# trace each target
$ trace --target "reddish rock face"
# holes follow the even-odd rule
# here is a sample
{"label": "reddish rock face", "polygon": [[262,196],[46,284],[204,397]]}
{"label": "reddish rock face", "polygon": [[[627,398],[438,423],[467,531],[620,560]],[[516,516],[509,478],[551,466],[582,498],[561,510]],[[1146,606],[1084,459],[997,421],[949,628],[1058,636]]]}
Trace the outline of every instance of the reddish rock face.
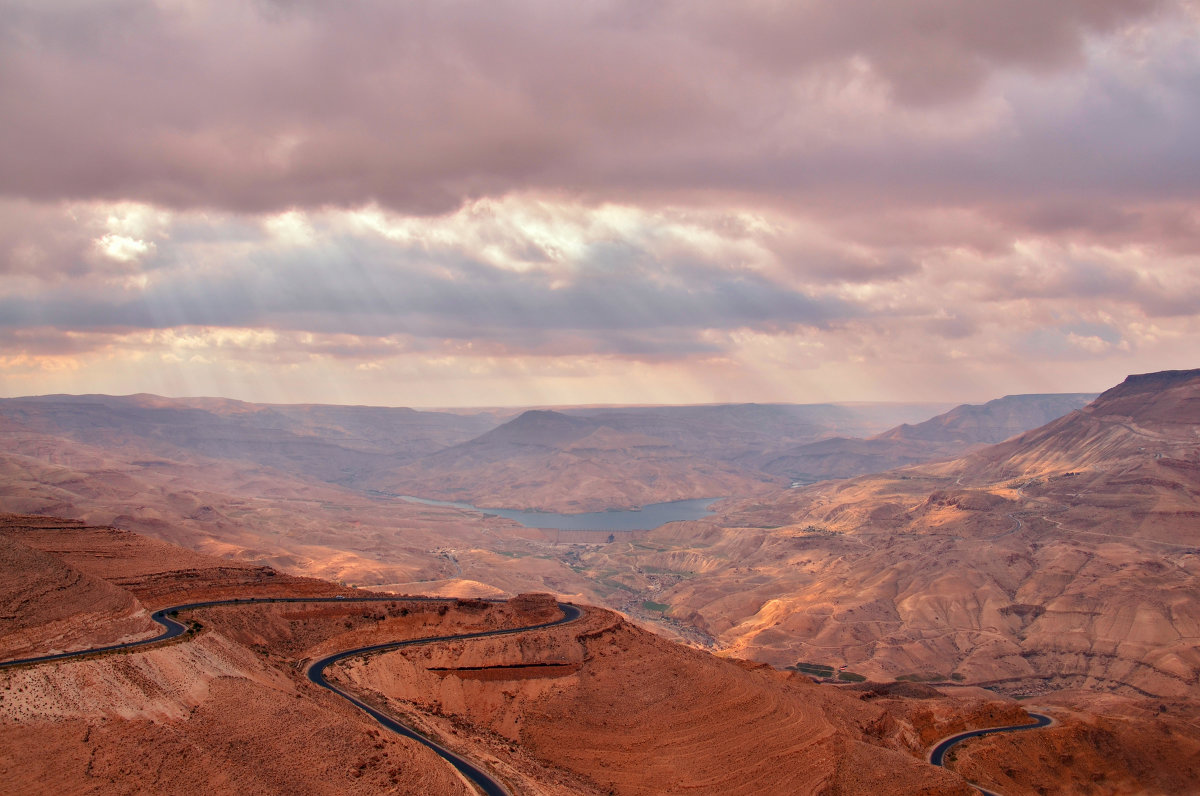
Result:
{"label": "reddish rock face", "polygon": [[513,610],[521,613],[534,614],[542,614],[557,611],[557,601],[554,595],[546,593],[522,593],[510,599],[508,603]]}

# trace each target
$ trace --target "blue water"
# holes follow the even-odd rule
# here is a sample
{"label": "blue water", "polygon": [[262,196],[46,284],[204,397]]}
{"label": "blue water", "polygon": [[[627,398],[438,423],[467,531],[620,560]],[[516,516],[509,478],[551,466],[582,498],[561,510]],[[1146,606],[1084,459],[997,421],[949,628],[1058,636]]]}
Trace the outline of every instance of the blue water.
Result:
{"label": "blue water", "polygon": [[429,505],[453,507],[509,519],[531,528],[586,531],[617,531],[650,530],[668,522],[700,519],[711,516],[714,512],[708,507],[721,498],[692,499],[645,505],[639,510],[615,510],[573,514],[488,508],[480,508],[464,503],[441,501],[400,495],[403,500]]}

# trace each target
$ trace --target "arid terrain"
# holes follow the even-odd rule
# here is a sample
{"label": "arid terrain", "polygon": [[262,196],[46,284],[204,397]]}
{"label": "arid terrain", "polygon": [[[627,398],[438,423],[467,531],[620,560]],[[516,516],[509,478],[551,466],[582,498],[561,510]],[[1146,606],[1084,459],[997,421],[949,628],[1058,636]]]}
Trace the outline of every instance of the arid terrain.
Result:
{"label": "arid terrain", "polygon": [[[14,596],[0,639],[4,658],[155,635],[145,609],[239,589],[307,589],[326,594],[350,584],[385,592],[471,598],[546,592],[601,608],[589,609],[582,625],[543,631],[536,642],[515,637],[410,650],[347,663],[334,676],[441,737],[457,738],[529,793],[649,793],[750,787],[745,792],[877,792],[883,781],[955,788],[916,766],[934,740],[965,727],[1020,721],[1019,698],[1057,719],[1053,728],[973,741],[955,749],[952,766],[1000,792],[1187,793],[1200,763],[1200,371],[1135,376],[1083,406],[1090,396],[1016,396],[879,432],[885,413],[769,407],[537,411],[503,415],[371,411],[385,430],[372,436],[369,417],[328,407],[262,407],[229,402],[62,398],[0,401],[0,509],[142,532],[159,540],[47,519],[45,529],[0,535]],[[204,627],[261,655],[294,678],[296,660],[372,635],[357,624],[364,611],[263,607],[214,610]],[[539,530],[481,512],[407,502],[400,493],[547,510],[618,507],[715,492],[728,494],[712,517],[634,532],[566,534]],[[729,726],[753,719],[744,731],[764,758],[810,760],[804,775],[771,764],[742,770]],[[807,481],[912,458],[923,463],[840,480]],[[140,551],[124,558],[97,551],[105,534]],[[309,614],[351,626],[300,632],[295,624]],[[379,631],[413,632],[398,616],[386,615]],[[621,689],[645,696],[641,702],[605,703]],[[489,608],[465,623],[508,621]],[[883,780],[865,760],[891,759]],[[720,720],[696,725],[691,709]],[[276,682],[256,669],[249,681]],[[816,686],[810,676],[843,684]]]}
{"label": "arid terrain", "polygon": [[626,565],[697,573],[662,593],[659,602],[672,604],[671,614],[707,628],[722,647],[781,665],[799,660],[847,664],[872,676],[908,676],[1000,685],[1016,692],[1036,692],[1046,685],[1086,685],[1171,697],[1195,694],[1200,666],[1200,524],[1200,374],[1188,372],[1172,376],[1132,378],[1076,413],[961,459],[784,492],[769,500],[744,501],[728,507],[717,522],[696,528],[665,527],[644,538]]}
{"label": "arid terrain", "polygon": [[453,413],[377,407],[259,405],[219,399],[170,399],[137,394],[133,396],[49,396],[0,400],[0,434],[7,443],[10,499],[20,498],[17,483],[57,485],[52,473],[28,472],[31,463],[73,466],[109,476],[84,493],[61,495],[65,506],[76,500],[80,507],[122,485],[114,469],[131,485],[168,479],[179,488],[184,480],[192,490],[228,491],[231,485],[259,498],[290,497],[298,482],[348,490],[360,500],[380,496],[378,491],[466,501],[485,507],[530,508],[573,512],[637,507],[648,503],[753,493],[788,484],[787,473],[760,469],[763,456],[835,435],[876,433],[904,421],[928,417],[939,404],[792,405],[737,405],[704,407],[584,408],[565,410],[486,410]]}
{"label": "arid terrain", "polygon": [[[445,413],[383,408],[260,405],[217,399],[170,399],[142,396],[58,396],[0,400],[0,510],[76,518],[135,530],[211,554],[262,563],[289,571],[361,585],[411,585],[426,591],[466,594],[546,590],[626,609],[641,605],[610,579],[581,576],[575,554],[556,545],[558,538],[478,513],[407,503],[381,491],[547,510],[611,509],[673,499],[769,493],[790,485],[789,472],[761,469],[780,452],[837,435],[877,433],[895,423],[927,416],[935,407],[923,405],[645,407],[576,409],[563,411]],[[1043,396],[1021,396],[1003,400],[1004,414],[987,407],[959,407],[938,423],[946,429],[938,453],[979,436],[954,418],[967,414],[978,428],[1013,428],[1014,418],[1039,418],[1062,404]]]}
{"label": "arid terrain", "polygon": [[[515,794],[648,793],[798,793],[802,792],[968,794],[961,778],[922,761],[924,738],[1025,715],[1011,699],[973,696],[878,700],[866,691],[817,686],[802,676],[681,646],[639,629],[612,612],[589,607],[580,622],[525,634],[437,644],[340,663],[334,679],[492,770]],[[304,662],[330,652],[385,641],[535,624],[558,611],[550,597],[526,596],[497,604],[464,599],[419,603],[398,595],[391,601],[235,605],[193,610],[196,632],[161,646],[0,670],[0,777],[15,792],[191,792],[470,793],[451,768],[422,746],[384,731],[354,708],[304,679]],[[240,597],[354,597],[354,593],[331,584],[199,555],[125,531],[9,514],[0,525],[3,540],[0,644],[29,653],[76,649],[153,635],[146,611],[184,602]],[[98,606],[93,595],[101,585],[115,598]]]}
{"label": "arid terrain", "polygon": [[[514,496],[511,505],[614,507],[603,496],[651,501],[721,495],[738,485],[762,489],[787,480],[733,463],[772,440],[791,443],[834,433],[866,433],[927,411],[925,406],[694,407],[572,410],[568,416],[535,411],[524,417],[497,411],[454,413],[361,407],[271,406],[216,399],[170,399],[140,396],[58,396],[0,400],[0,510],[68,517],[135,530],[210,554],[348,583],[463,595],[543,590],[601,603],[611,587],[579,575],[555,537],[477,513],[409,503],[371,488],[385,483],[396,491],[415,486],[384,479],[417,461],[455,458],[463,447],[550,456],[553,465],[516,458],[548,479],[527,478],[516,492],[508,477],[521,471],[511,462],[484,469],[490,477],[475,488]],[[554,437],[549,448],[532,439],[523,445],[498,443],[546,414],[589,430],[589,448],[571,447],[571,435]],[[619,449],[614,439],[642,435],[653,426],[663,438],[653,446]],[[429,497],[464,495],[433,487],[403,490]],[[662,473],[649,487],[631,472]],[[441,488],[455,479],[444,471],[433,483]],[[575,464],[560,468],[562,456]]]}
{"label": "arid terrain", "polygon": [[638,2],[629,0],[0,0],[0,796],[322,794],[472,796],[1200,795],[1200,0],[783,0]]}

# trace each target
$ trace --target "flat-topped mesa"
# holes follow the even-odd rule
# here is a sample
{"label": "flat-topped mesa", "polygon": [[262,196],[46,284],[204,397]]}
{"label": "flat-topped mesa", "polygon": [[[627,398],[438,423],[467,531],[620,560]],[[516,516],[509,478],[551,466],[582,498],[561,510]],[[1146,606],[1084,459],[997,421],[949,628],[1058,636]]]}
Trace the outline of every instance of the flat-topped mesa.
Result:
{"label": "flat-topped mesa", "polygon": [[1200,424],[1200,369],[1166,371],[1128,376],[1122,383],[1102,393],[1085,411],[1095,416],[1114,416],[1127,417],[1139,422],[1159,422],[1173,425]]}
{"label": "flat-topped mesa", "polygon": [[1194,458],[1195,442],[1200,425],[1200,373],[1200,369],[1167,371],[1129,376],[1120,384],[1102,393],[1086,407],[1000,444],[980,450],[964,461],[969,464],[959,472],[983,476],[989,467],[997,477],[1046,475],[1053,471],[1063,472],[1102,466],[1110,467],[1117,461],[1142,461],[1147,455],[1165,459]]}
{"label": "flat-topped mesa", "polygon": [[1106,391],[1099,396],[1098,401],[1120,397],[1150,392],[1157,392],[1194,381],[1200,383],[1200,369],[1172,370],[1130,375],[1120,384]]}

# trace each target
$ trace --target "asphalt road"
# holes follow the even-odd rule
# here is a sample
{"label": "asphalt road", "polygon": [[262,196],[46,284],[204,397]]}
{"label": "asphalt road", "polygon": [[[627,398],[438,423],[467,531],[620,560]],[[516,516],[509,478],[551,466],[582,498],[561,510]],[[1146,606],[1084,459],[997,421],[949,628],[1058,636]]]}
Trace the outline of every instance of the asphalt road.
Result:
{"label": "asphalt road", "polygon": [[[995,733],[1012,732],[1046,727],[1053,723],[1053,719],[1043,714],[1029,712],[1029,716],[1034,719],[1032,723],[974,730],[960,733],[944,739],[933,748],[929,756],[929,762],[935,765],[945,767],[944,759],[947,752],[955,745],[968,739]],[[986,796],[1000,796],[972,783],[970,784]]]}
{"label": "asphalt road", "polygon": [[[469,761],[374,708],[328,681],[324,675],[326,668],[337,662],[348,658],[438,642],[462,640],[514,634],[575,622],[582,614],[581,609],[571,604],[557,603],[563,615],[560,619],[529,626],[390,642],[342,651],[314,661],[305,672],[310,681],[335,693],[369,715],[387,729],[425,745],[448,762],[489,796],[511,796],[510,792],[496,779]],[[217,606],[277,603],[449,602],[453,598],[417,597],[306,597],[302,598],[246,598],[189,603],[162,609],[153,613],[150,618],[164,628],[162,634],[149,639],[50,655],[23,658],[0,662],[0,669],[4,668],[58,661],[110,652],[133,650],[171,640],[187,633],[188,627],[174,618],[176,613]],[[504,600],[485,600],[499,604]]]}
{"label": "asphalt road", "polygon": [[564,615],[560,619],[531,626],[385,643],[339,652],[310,663],[306,673],[310,681],[334,692],[371,716],[387,729],[419,742],[430,748],[483,790],[489,796],[511,796],[508,790],[499,782],[467,760],[403,724],[375,709],[327,680],[323,673],[327,667],[347,658],[437,642],[451,641],[514,634],[569,623],[577,620],[583,612],[577,607],[569,604],[558,603]]}
{"label": "asphalt road", "polygon": [[[170,616],[181,611],[225,605],[268,603],[357,602],[446,602],[453,598],[419,597],[325,597],[306,597],[302,598],[244,598],[190,603],[161,609],[151,614],[151,619],[164,628],[162,634],[148,639],[49,655],[9,660],[0,662],[0,669],[23,665],[28,665],[75,658],[116,651],[129,650],[160,643],[186,634],[188,628]],[[500,600],[487,600],[491,602],[504,602]]]}

